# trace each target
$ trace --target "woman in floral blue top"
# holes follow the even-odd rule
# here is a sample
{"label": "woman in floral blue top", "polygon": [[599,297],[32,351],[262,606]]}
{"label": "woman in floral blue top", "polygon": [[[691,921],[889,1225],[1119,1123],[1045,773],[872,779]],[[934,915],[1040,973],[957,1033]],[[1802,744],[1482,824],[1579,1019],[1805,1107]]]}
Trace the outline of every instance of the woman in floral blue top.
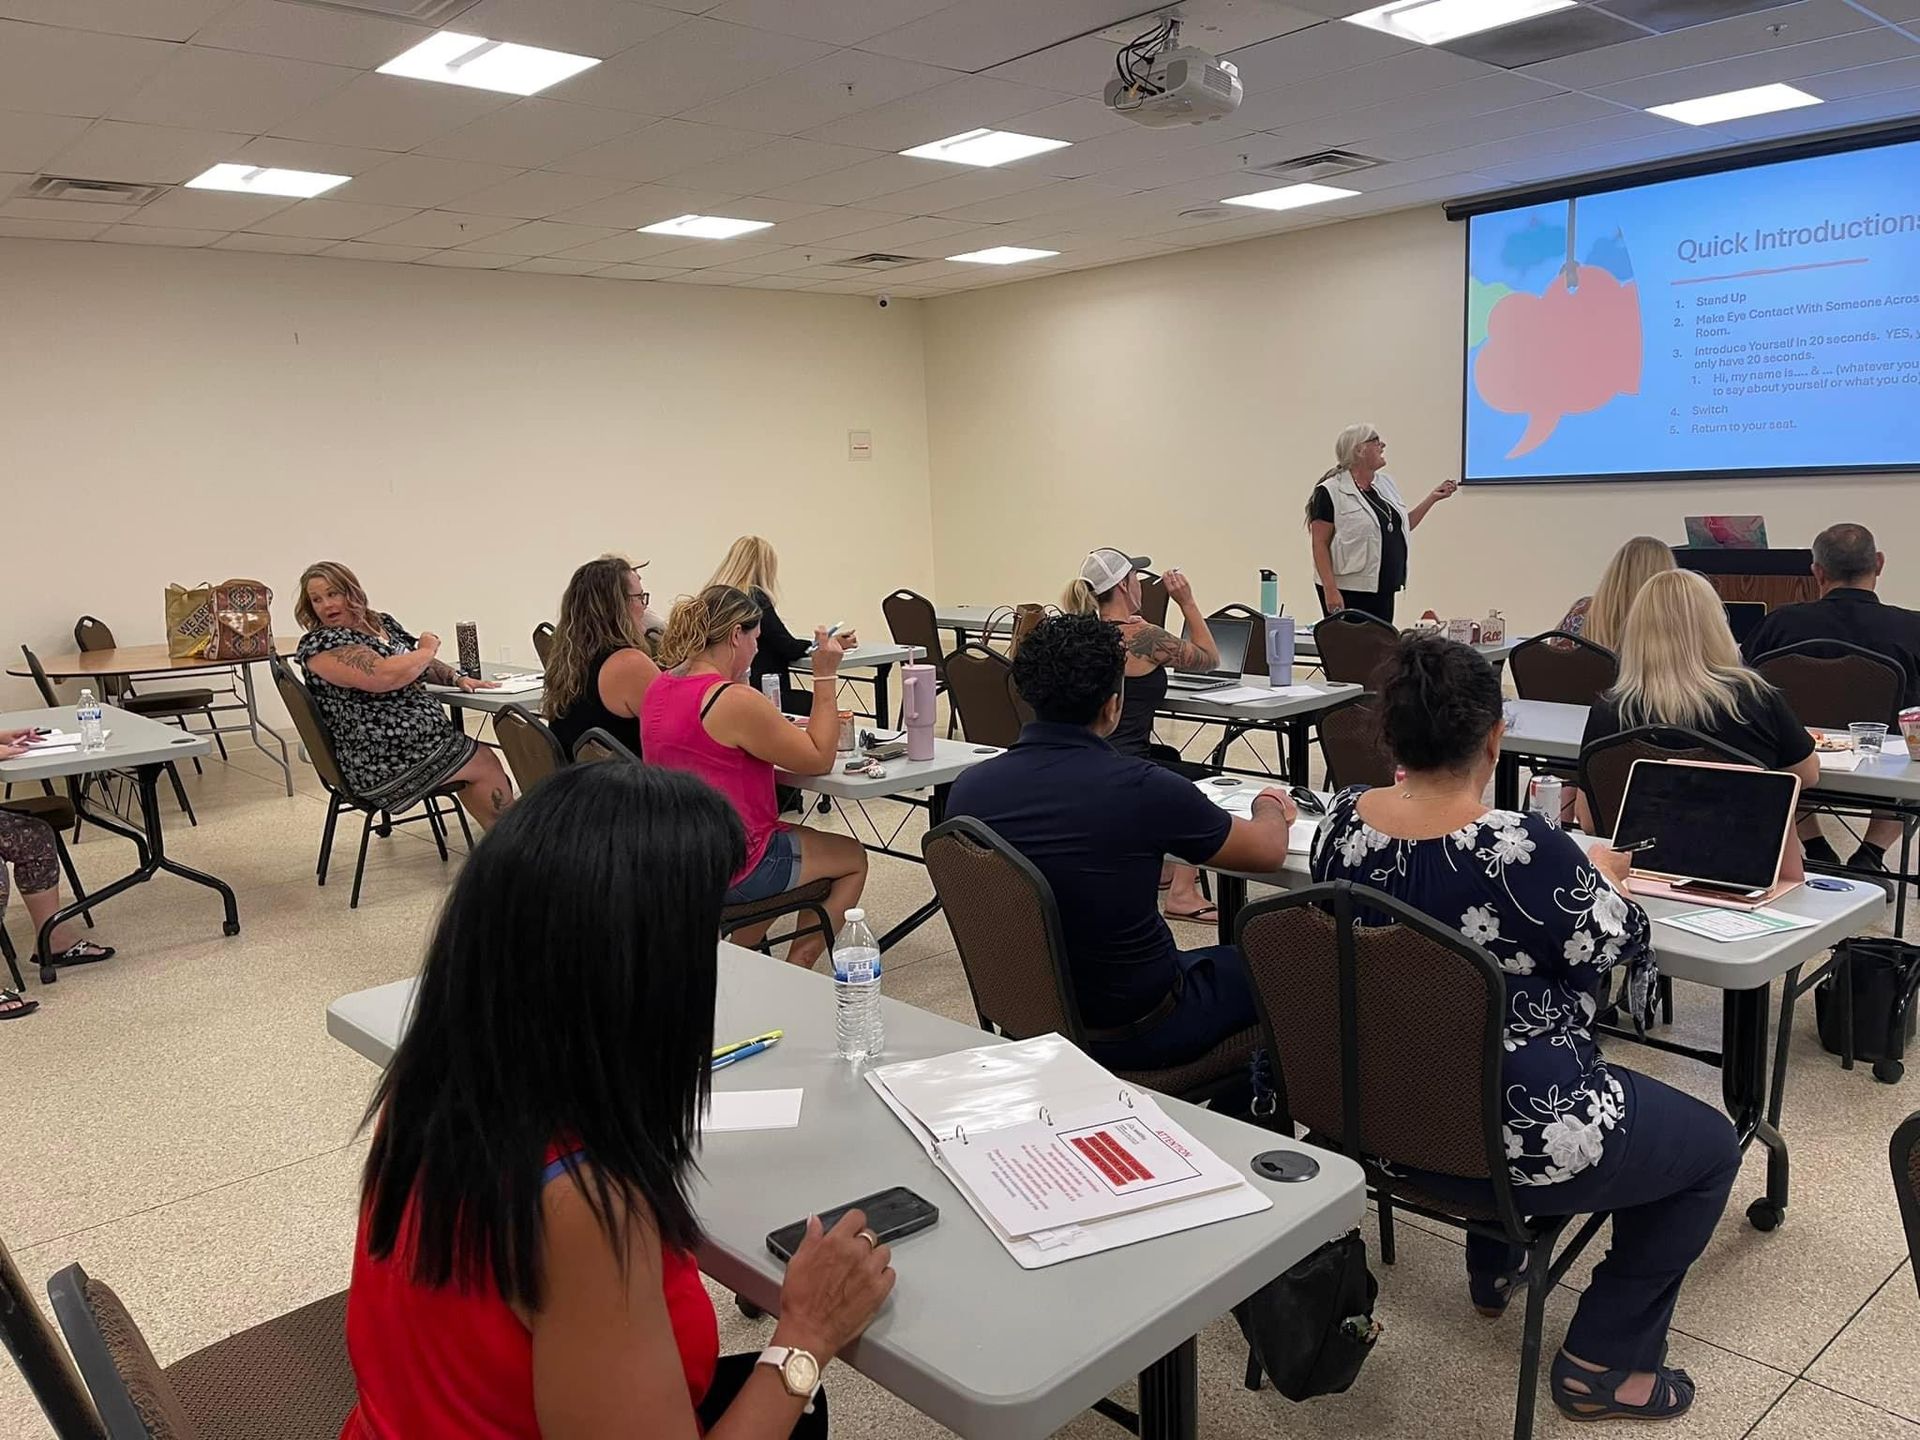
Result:
{"label": "woman in floral blue top", "polygon": [[[1345,880],[1379,889],[1458,930],[1489,952],[1507,976],[1503,1130],[1510,1178],[1523,1211],[1536,1216],[1612,1212],[1611,1251],[1596,1269],[1552,1368],[1553,1401],[1572,1418],[1672,1418],[1690,1407],[1695,1387],[1684,1371],[1664,1366],[1666,1336],[1681,1282],[1710,1239],[1740,1164],[1739,1146],[1726,1118],[1688,1095],[1602,1059],[1593,1031],[1601,994],[1616,967],[1626,970],[1629,1007],[1636,1018],[1647,1013],[1655,975],[1646,913],[1618,890],[1628,858],[1604,849],[1589,854],[1539,816],[1489,809],[1482,800],[1496,764],[1503,727],[1501,686],[1490,666],[1470,648],[1427,635],[1404,640],[1379,681],[1384,737],[1405,775],[1392,789],[1348,790],[1336,798],[1314,844],[1314,879]],[[1470,1290],[1481,1313],[1499,1315],[1516,1287],[1523,1253],[1472,1234],[1466,1243]],[[1409,1176],[1423,1190],[1456,1203],[1488,1203],[1488,1184],[1423,1173]]]}

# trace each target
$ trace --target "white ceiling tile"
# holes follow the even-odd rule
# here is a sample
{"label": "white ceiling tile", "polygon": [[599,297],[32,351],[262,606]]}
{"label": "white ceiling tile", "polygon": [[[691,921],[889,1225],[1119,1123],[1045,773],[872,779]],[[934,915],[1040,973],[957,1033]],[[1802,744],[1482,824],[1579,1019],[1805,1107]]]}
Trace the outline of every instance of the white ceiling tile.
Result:
{"label": "white ceiling tile", "polygon": [[767,78],[684,114],[687,119],[790,135],[960,78],[954,70],[848,49]]}
{"label": "white ceiling tile", "polygon": [[840,236],[896,222],[897,217],[883,212],[847,207],[831,207],[818,210],[778,225],[780,239],[790,244],[803,244],[828,241]]}
{"label": "white ceiling tile", "polygon": [[391,161],[395,155],[390,151],[274,137],[256,137],[248,142],[233,160],[257,165],[298,169],[327,174],[342,174],[351,177],[365,174]]}
{"label": "white ceiling tile", "polygon": [[239,232],[214,242],[209,248],[239,250],[266,253],[313,255],[329,247],[335,242],[322,238],[261,235]]}
{"label": "white ceiling tile", "polygon": [[144,227],[121,224],[113,227],[93,238],[109,243],[152,245],[179,248],[201,248],[225,237],[227,231],[155,227]]}
{"label": "white ceiling tile", "polygon": [[1378,159],[1403,160],[1493,141],[1515,135],[1535,133],[1568,125],[1607,118],[1619,112],[1619,107],[1583,94],[1572,92],[1451,122],[1387,131],[1369,137],[1355,147]]}
{"label": "white ceiling tile", "polygon": [[421,154],[538,168],[651,123],[646,117],[630,112],[564,103],[540,97],[523,98],[418,147]]}
{"label": "white ceiling tile", "polygon": [[1152,161],[1192,150],[1232,144],[1243,132],[1231,123],[1218,126],[1188,126],[1153,129],[1134,127],[1041,155],[1005,168],[1032,171],[1061,178],[1075,178],[1138,167]]}
{"label": "white ceiling tile", "polygon": [[895,152],[978,127],[996,125],[1005,118],[1053,105],[1065,98],[1057,92],[971,74],[937,87],[807,130],[805,138]]}
{"label": "white ceiling tile", "polygon": [[186,40],[232,0],[0,0],[0,17],[83,30],[172,41]]}
{"label": "white ceiling tile", "polygon": [[[1743,140],[1766,140],[1920,115],[1920,89],[1905,89],[1858,95],[1799,112],[1783,112],[1712,128],[1717,131],[1723,130]],[[1787,122],[1789,113],[1801,118],[1800,126],[1790,126]],[[1807,88],[1817,89],[1825,83],[1823,78]],[[1818,129],[1808,131],[1811,122],[1818,122]]]}
{"label": "white ceiling tile", "polygon": [[1699,128],[1673,125],[1670,133],[1651,135],[1635,140],[1573,150],[1531,154],[1507,164],[1483,164],[1475,168],[1502,181],[1531,183],[1577,177],[1702,152],[1728,145],[1735,137],[1714,135],[1709,127]]}
{"label": "white ceiling tile", "polygon": [[19,238],[34,238],[64,240],[90,240],[109,227],[102,222],[76,222],[0,217],[0,236]]}
{"label": "white ceiling tile", "polygon": [[731,286],[754,277],[721,270],[706,269],[681,272],[672,276],[664,277],[664,283],[718,286]]}
{"label": "white ceiling tile", "polygon": [[213,164],[236,159],[250,137],[240,134],[99,120],[75,143],[58,154],[49,167],[50,173],[81,178],[146,183],[180,183],[192,178]]}
{"label": "white ceiling tile", "polygon": [[1137,0],[1054,0],[1042,5],[1029,0],[970,0],[964,4],[954,4],[866,41],[863,49],[977,72],[1111,24],[1140,17],[1143,9]]}
{"label": "white ceiling tile", "polygon": [[355,75],[349,68],[307,61],[186,45],[177,47],[167,63],[136,92],[111,110],[111,118],[131,122],[245,132],[250,135],[270,130],[323,97],[340,91]]}
{"label": "white ceiling tile", "polygon": [[[1809,0],[1781,9],[1756,7],[1753,13],[1538,63],[1525,68],[1524,73],[1572,88],[1584,90],[1737,56],[1808,42],[1872,27],[1873,21],[1843,0]],[[1784,33],[1775,34],[1776,26],[1786,26]]]}
{"label": "white ceiling tile", "polygon": [[795,292],[814,288],[816,282],[785,275],[760,275],[755,278],[735,282],[738,288]]}
{"label": "white ceiling tile", "polygon": [[467,213],[506,216],[528,220],[537,220],[620,193],[628,187],[624,181],[539,170],[530,170],[496,185],[467,194],[457,208]]}
{"label": "white ceiling tile", "polygon": [[746,261],[789,248],[775,242],[762,240],[757,235],[722,241],[702,241],[684,242],[679,249],[663,253],[663,263],[690,269],[711,269],[730,270],[736,261]]}
{"label": "white ceiling tile", "polygon": [[1065,180],[956,207],[949,207],[938,212],[944,218],[980,223],[996,224],[1029,219],[1132,193],[1134,187],[1089,180]]}
{"label": "white ceiling tile", "polygon": [[397,155],[357,176],[326,195],[329,200],[400,205],[415,209],[440,207],[455,199],[507,181],[522,172],[515,167],[410,155]]}
{"label": "white ceiling tile", "polygon": [[850,45],[917,20],[951,4],[955,0],[818,0],[800,5],[791,0],[726,0],[708,12],[711,18],[839,45]]}
{"label": "white ceiling tile", "polygon": [[468,243],[462,248],[521,257],[548,255],[622,234],[617,228],[579,225],[536,220]]}
{"label": "white ceiling tile", "polygon": [[[1120,43],[1092,34],[1049,47],[993,67],[986,72],[995,78],[1033,85],[1083,97],[1099,93],[1108,79],[1117,76],[1116,61]],[[1158,20],[1139,21],[1141,30],[1151,28]]]}
{"label": "white ceiling tile", "polygon": [[1464,83],[1398,93],[1386,103],[1338,112],[1337,124],[1344,143],[1363,142],[1384,134],[1413,131],[1444,133],[1450,126],[1469,126],[1482,117],[1554,99],[1579,101],[1585,112],[1575,118],[1596,118],[1607,111],[1605,103],[1559,91],[1556,87],[1507,71],[1494,70]]}
{"label": "white ceiling tile", "polygon": [[491,254],[461,250],[434,250],[412,263],[449,268],[488,269],[502,269],[514,262],[515,256]]}
{"label": "white ceiling tile", "polygon": [[703,14],[714,9],[721,0],[649,0],[656,6],[691,15]]}
{"label": "white ceiling tile", "polygon": [[863,203],[870,208],[906,215],[932,215],[1050,184],[1052,178],[1043,174],[1021,171],[1015,165],[988,169],[974,169],[929,183],[865,199]]}
{"label": "white ceiling tile", "polygon": [[603,264],[646,262],[657,262],[661,256],[687,247],[680,237],[627,233],[560,252],[563,258],[599,261]]}
{"label": "white ceiling tile", "polygon": [[[814,204],[770,199],[758,196],[732,197],[724,201],[724,210],[730,217],[763,221],[784,226],[799,219],[820,213],[824,207]],[[680,183],[677,176],[673,184]]]}
{"label": "white ceiling tile", "polygon": [[139,209],[127,222],[134,225],[150,225],[215,230],[226,232],[242,229],[298,202],[290,198],[199,190],[175,189],[160,196]]}
{"label": "white ceiling tile", "polygon": [[631,0],[484,0],[449,23],[449,28],[487,38],[543,47],[602,59],[646,41],[688,20],[684,14]]}
{"label": "white ceiling tile", "polygon": [[637,183],[660,179],[706,162],[754,149],[767,143],[764,134],[664,119],[631,134],[617,138],[554,162],[550,168],[568,173],[601,176]]}
{"label": "white ceiling tile", "polygon": [[49,220],[80,224],[121,222],[137,212],[138,206],[110,204],[102,201],[52,200],[20,196],[0,203],[0,216],[18,219]]}
{"label": "white ceiling tile", "polygon": [[1873,11],[1889,21],[1902,22],[1920,20],[1920,0],[1873,0],[1872,7]]}
{"label": "white ceiling tile", "polygon": [[371,243],[362,241],[347,241],[331,245],[321,253],[330,258],[336,258],[395,263],[408,263],[432,253],[431,248]]}
{"label": "white ceiling tile", "polygon": [[95,117],[105,114],[136,91],[171,58],[178,47],[162,41],[95,33],[0,19],[0,96],[8,110]]}
{"label": "white ceiling tile", "polygon": [[557,85],[550,92],[551,98],[673,116],[790,68],[812,62],[831,52],[831,46],[694,17],[651,40]]}
{"label": "white ceiling tile", "polygon": [[868,277],[864,278],[833,278],[808,286],[808,294],[859,295],[873,295],[889,288],[890,281]]}
{"label": "white ceiling tile", "polygon": [[889,154],[860,164],[771,189],[765,192],[772,198],[836,205],[864,202],[875,196],[934,181],[951,175],[957,167],[935,161]]}
{"label": "white ceiling tile", "polygon": [[1131,121],[1107,108],[1102,101],[1085,97],[1077,97],[1033,111],[1003,119],[998,123],[1003,129],[1077,143],[1115,132],[1140,128]]}
{"label": "white ceiling tile", "polygon": [[786,137],[738,154],[693,166],[670,176],[674,185],[733,194],[755,194],[878,158],[877,152]]}
{"label": "white ceiling tile", "polygon": [[664,280],[686,273],[683,268],[638,264],[618,264],[599,268],[592,272],[596,278],[614,279],[632,281],[657,281]]}
{"label": "white ceiling tile", "polygon": [[428,210],[356,237],[377,243],[421,246],[431,248],[453,247],[512,227],[518,223],[513,217],[485,216],[442,210]]}
{"label": "white ceiling tile", "polygon": [[[564,222],[629,229],[690,213],[710,213],[718,207],[732,203],[731,197],[707,192],[690,191],[668,186],[643,185],[627,189],[603,199],[558,213],[551,217]],[[778,218],[761,215],[738,218]]]}
{"label": "white ceiling tile", "polygon": [[1354,68],[1418,48],[1412,43],[1365,27],[1347,24],[1324,24],[1241,49],[1231,57],[1239,69],[1248,102],[1280,93],[1294,83]]}
{"label": "white ceiling tile", "polygon": [[1271,136],[1255,134],[1231,137],[1213,144],[1194,146],[1136,164],[1101,170],[1097,181],[1083,180],[1060,182],[1064,185],[1103,186],[1116,194],[1101,195],[1095,190],[1086,191],[1086,202],[1144,190],[1152,190],[1254,166],[1290,159],[1298,153]]}
{"label": "white ceiling tile", "polygon": [[728,258],[727,267],[733,271],[763,275],[779,274],[834,260],[851,259],[863,252],[858,250],[806,245],[784,245],[755,256]]}
{"label": "white ceiling tile", "polygon": [[324,199],[306,199],[247,227],[250,232],[340,240],[356,238],[404,219],[412,213],[407,207],[371,204],[352,204]]}
{"label": "white ceiling tile", "polygon": [[1427,92],[1464,86],[1477,81],[1487,88],[1448,98],[1449,105],[1468,99],[1468,109],[1498,103],[1498,95],[1515,104],[1552,93],[1538,89],[1538,82],[1443,50],[1419,47],[1345,71],[1319,75],[1257,92],[1249,90],[1249,98],[1232,119],[1251,128],[1276,129],[1326,116],[1339,116],[1364,110],[1384,97],[1400,100]]}
{"label": "white ceiling tile", "polygon": [[1545,131],[1518,134],[1499,140],[1450,152],[1444,158],[1453,162],[1457,170],[1482,170],[1491,166],[1519,162],[1531,157],[1555,155],[1636,141],[1651,137],[1689,133],[1676,122],[1639,112],[1622,111],[1611,117]]}
{"label": "white ceiling tile", "polygon": [[225,0],[231,6],[194,36],[195,45],[342,65],[360,69],[373,69],[407,50],[431,33],[428,29],[379,16],[350,13],[277,0]]}
{"label": "white ceiling tile", "polygon": [[82,138],[92,122],[81,117],[32,114],[16,112],[0,112],[0,172],[33,173],[41,170],[58,154]]}
{"label": "white ceiling tile", "polygon": [[[1806,81],[1803,88],[1829,102],[1920,87],[1920,58],[1907,58],[1868,65],[1824,74]],[[1827,118],[1807,115],[1799,117],[1804,121]]]}
{"label": "white ceiling tile", "polygon": [[532,257],[516,263],[508,268],[518,272],[579,276],[587,275],[604,268],[600,262],[573,260],[550,256]]}
{"label": "white ceiling tile", "polygon": [[412,150],[510,103],[512,96],[397,76],[366,74],[290,119],[270,128],[275,136],[394,151]]}
{"label": "white ceiling tile", "polygon": [[1599,88],[1592,93],[1617,102],[1642,107],[1782,81],[1791,81],[1883,61],[1920,56],[1920,44],[1884,27],[1737,57]]}
{"label": "white ceiling tile", "polygon": [[975,221],[921,216],[835,236],[836,247],[855,253],[877,252],[915,253],[919,247],[935,245],[950,236],[974,229]]}

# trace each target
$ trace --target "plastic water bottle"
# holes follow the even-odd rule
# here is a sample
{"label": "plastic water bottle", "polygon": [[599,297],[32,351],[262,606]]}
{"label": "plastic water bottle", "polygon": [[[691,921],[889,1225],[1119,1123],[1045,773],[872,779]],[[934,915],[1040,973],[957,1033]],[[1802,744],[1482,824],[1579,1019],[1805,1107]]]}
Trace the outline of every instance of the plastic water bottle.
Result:
{"label": "plastic water bottle", "polygon": [[857,1062],[879,1056],[883,1047],[883,1031],[880,1007],[881,955],[875,938],[866,923],[864,909],[849,909],[844,925],[832,948],[838,1052],[842,1059]]}
{"label": "plastic water bottle", "polygon": [[102,708],[90,689],[81,689],[76,711],[76,715],[82,750],[89,753],[95,753],[105,750],[106,744]]}

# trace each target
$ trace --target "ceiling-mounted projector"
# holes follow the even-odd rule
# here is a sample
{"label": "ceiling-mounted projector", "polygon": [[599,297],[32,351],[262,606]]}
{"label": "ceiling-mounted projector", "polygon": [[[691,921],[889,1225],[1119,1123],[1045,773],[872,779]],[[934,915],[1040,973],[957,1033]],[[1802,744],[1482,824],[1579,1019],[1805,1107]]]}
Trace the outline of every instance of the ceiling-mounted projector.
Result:
{"label": "ceiling-mounted projector", "polygon": [[1107,108],[1139,124],[1154,127],[1206,123],[1235,112],[1244,94],[1237,67],[1204,51],[1179,45],[1179,21],[1167,19],[1155,30],[1142,35],[1118,52],[1116,77],[1105,84],[1103,96]]}

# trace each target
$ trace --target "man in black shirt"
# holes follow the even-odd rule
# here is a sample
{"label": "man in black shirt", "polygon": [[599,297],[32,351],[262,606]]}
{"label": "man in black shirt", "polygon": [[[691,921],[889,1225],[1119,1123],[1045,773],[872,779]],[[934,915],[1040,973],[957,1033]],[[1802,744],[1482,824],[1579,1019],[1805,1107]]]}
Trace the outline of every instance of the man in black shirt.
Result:
{"label": "man in black shirt", "polygon": [[[1231,944],[1181,952],[1157,906],[1158,882],[1165,857],[1252,873],[1277,872],[1285,862],[1295,807],[1284,791],[1266,790],[1254,800],[1251,820],[1231,817],[1189,780],[1147,759],[1120,755],[1106,741],[1119,719],[1127,653],[1118,626],[1094,616],[1068,615],[1044,621],[1025,639],[1013,664],[1013,682],[1037,716],[1007,753],[969,770],[952,787],[947,814],[977,818],[1035,865],[1049,882],[1059,908],[1070,975],[1094,1059],[1123,1071],[1167,1068],[1197,1059],[1223,1040],[1258,1024],[1245,958]],[[1249,1089],[1220,1108],[1239,1111],[1252,1096]]]}
{"label": "man in black shirt", "polygon": [[[1778,607],[1769,612],[1749,635],[1742,649],[1749,665],[1774,650],[1803,641],[1843,641],[1890,658],[1905,669],[1906,684],[1896,708],[1920,704],[1920,613],[1883,603],[1875,591],[1886,560],[1867,527],[1844,522],[1825,529],[1812,543],[1812,573],[1822,593],[1817,601]],[[1864,841],[1849,863],[1874,868],[1882,868],[1885,850],[1900,837],[1900,822],[1889,815],[1871,819]],[[1838,858],[1824,837],[1806,838],[1807,858],[1837,863]],[[1897,731],[1897,714],[1887,717]]]}

